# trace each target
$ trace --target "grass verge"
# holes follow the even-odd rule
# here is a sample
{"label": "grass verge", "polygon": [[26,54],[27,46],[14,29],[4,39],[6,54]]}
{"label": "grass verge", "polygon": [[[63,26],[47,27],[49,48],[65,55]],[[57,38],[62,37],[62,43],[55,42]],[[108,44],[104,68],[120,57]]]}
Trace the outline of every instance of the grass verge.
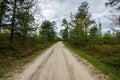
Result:
{"label": "grass verge", "polygon": [[67,47],[78,55],[82,57],[92,64],[92,65],[98,69],[104,74],[110,77],[110,80],[120,80],[120,71],[115,70],[114,68],[102,62],[98,59],[88,54],[81,50],[74,47],[69,44],[64,42],[64,43]]}
{"label": "grass verge", "polygon": [[[12,64],[11,65],[7,65],[7,61],[4,61],[2,64],[0,64],[1,67],[3,63],[7,66],[3,66],[6,68],[0,68],[0,78],[8,77],[10,76],[5,76],[5,74],[7,74],[9,72],[13,71],[18,68],[20,68],[26,64],[27,63],[31,61],[36,57],[39,55],[48,48],[52,46],[52,45],[56,43],[54,42],[53,42],[49,44],[43,49],[41,49],[35,52],[31,55],[25,58],[23,58],[18,60],[14,60],[8,61]],[[6,62],[6,64],[4,63]]]}

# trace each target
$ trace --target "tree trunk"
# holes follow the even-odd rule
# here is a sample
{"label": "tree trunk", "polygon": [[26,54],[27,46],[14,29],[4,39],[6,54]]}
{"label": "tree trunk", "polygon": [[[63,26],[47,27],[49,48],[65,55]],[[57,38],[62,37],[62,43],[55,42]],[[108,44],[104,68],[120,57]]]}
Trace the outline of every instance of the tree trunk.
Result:
{"label": "tree trunk", "polygon": [[2,31],[2,19],[1,18],[3,17],[0,17],[0,34]]}
{"label": "tree trunk", "polygon": [[0,10],[1,8],[0,17],[0,34],[2,30],[1,31],[2,27],[2,23],[3,11],[3,2],[1,2],[1,5]]}
{"label": "tree trunk", "polygon": [[15,20],[16,8],[16,6],[17,8],[16,3],[18,1],[14,0],[14,5],[12,18],[11,29],[10,40],[12,43],[14,36],[14,30],[15,24]]}

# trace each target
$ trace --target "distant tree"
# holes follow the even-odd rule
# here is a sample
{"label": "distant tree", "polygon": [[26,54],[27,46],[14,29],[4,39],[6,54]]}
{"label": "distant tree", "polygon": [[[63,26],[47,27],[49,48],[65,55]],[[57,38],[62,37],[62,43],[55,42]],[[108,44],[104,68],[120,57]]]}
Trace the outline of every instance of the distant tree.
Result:
{"label": "distant tree", "polygon": [[93,27],[90,28],[89,38],[89,42],[93,45],[97,43],[98,41],[98,37],[99,33],[98,35],[98,29],[96,24],[94,24]]}
{"label": "distant tree", "polygon": [[78,8],[78,12],[76,13],[72,22],[72,25],[74,21],[74,25],[73,28],[70,32],[71,34],[69,35],[73,38],[71,39],[74,39],[74,42],[77,44],[86,45],[84,44],[88,43],[88,32],[89,26],[93,23],[95,22],[91,19],[91,14],[89,12],[89,4],[86,0],[85,2],[82,2]]}
{"label": "distant tree", "polygon": [[98,31],[98,37],[101,38],[102,38],[102,23],[100,22],[100,18],[99,21],[98,28],[99,26]]}
{"label": "distant tree", "polygon": [[15,20],[17,8],[17,2],[19,1],[15,0],[11,2],[13,4],[13,8],[12,13],[13,11],[11,22],[11,28],[10,30],[11,32],[10,36],[10,40],[12,43],[14,35],[15,24]]}
{"label": "distant tree", "polygon": [[94,25],[90,30],[90,36],[91,34],[94,38],[97,34],[98,36],[98,28]]}
{"label": "distant tree", "polygon": [[68,21],[64,18],[62,21],[62,26],[66,27],[65,28],[64,30],[61,30],[61,35],[62,33],[63,40],[67,41],[69,38],[69,25]]}
{"label": "distant tree", "polygon": [[54,40],[55,34],[54,28],[55,26],[55,22],[51,22],[47,20],[43,21],[41,25],[40,34],[43,40],[47,41],[51,41]]}
{"label": "distant tree", "polygon": [[120,32],[116,32],[116,36],[118,40],[119,44],[120,42],[119,43],[120,40]]}

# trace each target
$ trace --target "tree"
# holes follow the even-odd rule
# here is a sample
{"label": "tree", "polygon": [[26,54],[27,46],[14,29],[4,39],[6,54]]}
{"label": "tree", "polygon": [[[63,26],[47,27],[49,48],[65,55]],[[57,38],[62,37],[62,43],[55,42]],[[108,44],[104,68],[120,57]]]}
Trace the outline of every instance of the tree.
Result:
{"label": "tree", "polygon": [[119,44],[120,42],[119,43],[120,40],[120,32],[116,32],[116,36],[118,40]]}
{"label": "tree", "polygon": [[69,38],[69,25],[68,21],[64,18],[62,21],[62,26],[66,27],[65,28],[64,30],[61,30],[61,35],[62,33],[63,40],[67,41]]}
{"label": "tree", "polygon": [[98,36],[101,40],[102,38],[102,24],[99,18],[98,30]]}
{"label": "tree", "polygon": [[[120,0],[108,0],[108,3],[107,1],[105,5],[113,8],[113,10],[111,12],[111,16],[109,18],[112,22],[115,27],[112,27],[113,32],[117,33],[116,34],[116,39],[118,39],[118,43],[119,43],[119,39],[120,27]],[[109,38],[109,37],[108,36],[108,38]],[[110,40],[109,39],[109,41],[110,41]],[[111,41],[111,43],[112,43],[112,42]]]}
{"label": "tree", "polygon": [[55,36],[55,30],[54,32],[55,22],[51,22],[47,20],[46,20],[44,21],[43,21],[41,25],[40,34],[43,40],[48,41],[53,41]]}
{"label": "tree", "polygon": [[103,38],[104,44],[112,44],[113,43],[112,36],[111,32],[109,30],[104,36]]}
{"label": "tree", "polygon": [[[18,30],[19,33],[20,28],[23,28],[24,26],[24,30],[22,31],[24,31],[26,27],[30,27],[30,24],[32,27],[31,22],[32,20],[33,22],[33,17],[30,13],[29,11],[32,7],[34,3],[32,2],[35,0],[30,1],[32,0],[27,1],[25,0],[9,0],[9,11],[6,13],[10,13],[8,15],[12,17],[10,18],[9,19],[9,20],[11,24],[9,28],[8,28],[10,31],[10,40],[12,43],[15,34]],[[11,6],[13,7],[10,7]]]}
{"label": "tree", "polygon": [[98,33],[99,31],[96,24],[94,24],[93,27],[90,28],[89,39],[89,41],[92,45],[98,43],[98,36],[99,34]]}
{"label": "tree", "polygon": [[98,33],[98,30],[95,24],[90,30],[90,36],[91,34],[94,38]]}
{"label": "tree", "polygon": [[14,33],[15,21],[16,12],[17,6],[17,0],[14,0],[13,3],[13,11],[12,18],[11,22],[12,20],[11,25],[11,30],[10,39],[11,43],[13,41]]}
{"label": "tree", "polygon": [[89,24],[90,26],[92,22],[90,18],[91,16],[89,12],[88,13],[89,5],[86,1],[84,3],[83,1],[78,9],[78,11],[76,15],[76,19],[77,19],[80,24],[81,22],[81,26],[83,29],[84,33],[83,33],[85,38],[86,44],[88,41],[87,37],[88,35],[88,30]]}
{"label": "tree", "polygon": [[[117,5],[120,4],[120,0],[108,0],[108,2],[104,5],[112,7]],[[120,10],[120,5],[118,6],[117,7],[116,9]]]}
{"label": "tree", "polygon": [[86,43],[88,43],[88,32],[89,26],[93,23],[95,22],[91,19],[91,16],[88,10],[89,10],[89,5],[87,1],[83,2],[82,2],[78,8],[78,12],[76,13],[74,18],[75,18],[72,22],[73,25],[73,21],[75,26],[73,26],[73,28],[70,32],[71,34],[70,35],[76,44],[80,44],[84,46],[85,46]]}

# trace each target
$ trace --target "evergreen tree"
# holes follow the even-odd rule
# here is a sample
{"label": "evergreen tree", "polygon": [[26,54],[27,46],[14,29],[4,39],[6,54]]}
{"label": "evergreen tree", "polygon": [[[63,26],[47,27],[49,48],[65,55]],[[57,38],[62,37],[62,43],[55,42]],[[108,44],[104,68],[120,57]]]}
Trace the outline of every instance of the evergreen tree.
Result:
{"label": "evergreen tree", "polygon": [[63,40],[67,41],[69,38],[69,25],[68,21],[64,18],[62,21],[62,26],[66,27],[65,28],[65,29],[61,31],[63,39]]}
{"label": "evergreen tree", "polygon": [[73,21],[72,20],[72,25],[74,23],[73,29],[70,31],[70,38],[74,39],[73,42],[74,40],[75,44],[80,44],[84,46],[86,45],[87,42],[88,44],[88,34],[89,26],[93,23],[95,22],[92,20],[91,21],[91,16],[88,10],[89,10],[89,5],[87,1],[83,2],[82,2],[78,8],[78,11],[75,15],[75,17]]}
{"label": "evergreen tree", "polygon": [[47,20],[43,21],[41,25],[40,34],[43,40],[48,41],[53,41],[55,36],[55,31],[54,30],[55,26],[55,22],[51,22]]}

